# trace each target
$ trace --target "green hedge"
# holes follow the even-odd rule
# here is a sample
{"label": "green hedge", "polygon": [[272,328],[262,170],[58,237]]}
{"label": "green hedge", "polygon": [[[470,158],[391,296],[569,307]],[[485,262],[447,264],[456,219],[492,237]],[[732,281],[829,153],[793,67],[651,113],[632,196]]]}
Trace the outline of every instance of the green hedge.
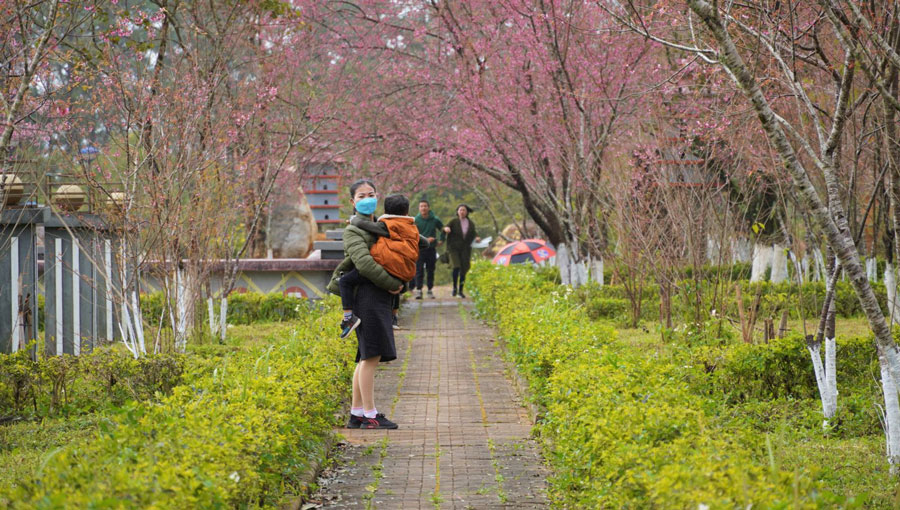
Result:
{"label": "green hedge", "polygon": [[616,339],[615,331],[584,319],[582,305],[573,293],[538,278],[528,268],[499,268],[477,263],[469,278],[477,307],[484,316],[495,321],[512,358],[527,379],[537,401],[547,409],[539,430],[554,471],[550,493],[556,505],[567,508],[674,508],[697,509],[701,504],[713,508],[816,508],[818,495],[813,481],[814,467],[802,475],[782,470],[768,463],[764,453],[750,446],[745,436],[759,435],[753,429],[733,430],[735,423],[718,418],[722,402],[695,391],[686,375],[699,371],[664,358],[638,352]]}
{"label": "green hedge", "polygon": [[30,350],[23,350],[13,354],[0,354],[0,417],[7,416],[41,418],[61,413],[67,414],[93,412],[111,405],[120,405],[130,400],[149,400],[159,395],[168,395],[174,386],[180,384],[185,365],[185,356],[178,354],[149,355],[136,359],[115,345],[98,349],[91,353],[76,357],[70,355],[43,357],[33,360],[29,357]]}
{"label": "green hedge", "polygon": [[[741,343],[725,346],[702,346],[691,350],[689,356],[709,377],[702,381],[702,386],[725,395],[730,403],[751,399],[764,400],[783,398],[818,398],[818,392],[811,364],[810,354],[801,335],[795,334],[771,340],[768,344],[749,344]],[[837,379],[841,387],[855,390],[871,386],[879,372],[874,342],[872,338],[867,337],[837,338]]]}
{"label": "green hedge", "polygon": [[48,455],[40,474],[14,487],[0,488],[0,504],[17,508],[251,508],[277,505],[286,494],[297,491],[301,475],[308,471],[310,459],[320,457],[324,438],[330,431],[349,384],[353,363],[352,341],[329,334],[339,317],[335,306],[327,313],[308,314],[289,335],[236,350],[220,351],[213,357],[189,356],[183,382],[156,403],[130,402],[108,417],[96,438],[84,444],[73,445]]}
{"label": "green hedge", "polygon": [[[295,320],[310,312],[317,305],[308,299],[276,293],[266,294],[249,292],[245,293],[232,293],[228,300],[227,324],[242,325],[264,322]],[[145,321],[152,325],[158,325],[160,316],[167,322],[168,314],[163,313],[165,302],[165,296],[162,291],[141,295],[141,309]],[[207,309],[205,301],[198,306],[197,320],[201,323],[206,323]],[[218,314],[218,300],[215,306]]]}
{"label": "green hedge", "polygon": [[[778,319],[783,310],[787,310],[791,318],[798,319],[802,316],[812,320],[818,317],[825,297],[825,284],[821,282],[809,282],[800,286],[787,282],[776,284],[768,282],[751,283],[745,280],[740,282],[745,309],[751,307],[758,289],[761,296],[758,317]],[[630,312],[630,301],[624,288],[620,285],[606,285],[602,287],[590,283],[578,290],[577,294],[591,317],[599,317],[620,320],[627,319]],[[837,317],[863,317],[863,312],[850,282],[837,281],[835,303]],[[659,293],[657,285],[649,284],[642,291],[642,308],[640,320],[659,320]],[[704,305],[707,309],[718,308],[717,314],[738,317],[738,305],[733,282],[718,290],[718,295],[725,295],[725,300],[717,304],[709,302]],[[873,289],[885,313],[887,309],[886,290],[883,283],[872,283]],[[673,313],[690,308],[691,304],[686,302],[683,293],[676,292],[673,298]],[[694,285],[694,281],[686,280],[679,284],[679,288],[688,291]],[[710,300],[715,293],[711,287],[702,290],[705,299]],[[610,302],[609,300],[624,301],[624,305]],[[686,299],[693,300],[692,292]],[[624,316],[619,308],[624,306]]]}

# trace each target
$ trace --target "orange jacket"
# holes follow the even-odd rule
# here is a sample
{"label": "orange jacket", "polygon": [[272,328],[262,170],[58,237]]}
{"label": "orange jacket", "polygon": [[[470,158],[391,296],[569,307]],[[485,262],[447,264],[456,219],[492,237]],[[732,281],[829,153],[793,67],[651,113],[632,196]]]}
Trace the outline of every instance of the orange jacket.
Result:
{"label": "orange jacket", "polygon": [[410,281],[415,277],[416,263],[419,253],[419,233],[412,217],[384,215],[377,220],[386,224],[391,237],[379,237],[371,249],[371,254],[375,261],[383,267],[392,275],[404,281]]}

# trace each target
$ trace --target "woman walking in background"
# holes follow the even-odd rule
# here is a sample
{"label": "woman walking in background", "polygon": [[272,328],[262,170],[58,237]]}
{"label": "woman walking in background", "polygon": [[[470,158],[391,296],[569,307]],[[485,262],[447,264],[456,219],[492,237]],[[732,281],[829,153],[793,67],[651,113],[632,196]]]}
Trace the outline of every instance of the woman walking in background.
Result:
{"label": "woman walking in background", "polygon": [[469,217],[472,208],[465,204],[460,204],[457,208],[457,216],[447,223],[443,230],[447,235],[446,244],[452,270],[453,288],[453,296],[459,295],[460,299],[466,297],[463,291],[466,275],[470,267],[472,246],[472,241],[481,242],[477,234],[475,223]]}

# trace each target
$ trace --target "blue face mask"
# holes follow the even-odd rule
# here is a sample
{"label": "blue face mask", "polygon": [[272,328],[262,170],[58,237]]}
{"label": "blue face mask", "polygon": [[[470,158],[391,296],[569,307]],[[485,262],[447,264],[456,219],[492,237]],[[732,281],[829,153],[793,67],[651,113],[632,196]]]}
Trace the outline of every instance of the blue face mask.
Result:
{"label": "blue face mask", "polygon": [[377,197],[369,197],[360,200],[356,202],[355,207],[356,211],[362,214],[367,216],[372,215],[375,211],[377,204]]}

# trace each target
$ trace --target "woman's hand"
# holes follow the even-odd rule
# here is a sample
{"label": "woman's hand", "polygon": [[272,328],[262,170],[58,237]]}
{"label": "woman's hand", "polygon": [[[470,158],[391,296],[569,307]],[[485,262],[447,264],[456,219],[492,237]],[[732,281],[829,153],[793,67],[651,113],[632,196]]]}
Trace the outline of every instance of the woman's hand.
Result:
{"label": "woman's hand", "polygon": [[443,229],[443,231],[446,233],[450,233],[451,230],[450,227],[446,226]]}
{"label": "woman's hand", "polygon": [[400,294],[403,290],[403,285],[400,286],[400,287],[395,290],[388,291],[392,294],[396,295]]}

